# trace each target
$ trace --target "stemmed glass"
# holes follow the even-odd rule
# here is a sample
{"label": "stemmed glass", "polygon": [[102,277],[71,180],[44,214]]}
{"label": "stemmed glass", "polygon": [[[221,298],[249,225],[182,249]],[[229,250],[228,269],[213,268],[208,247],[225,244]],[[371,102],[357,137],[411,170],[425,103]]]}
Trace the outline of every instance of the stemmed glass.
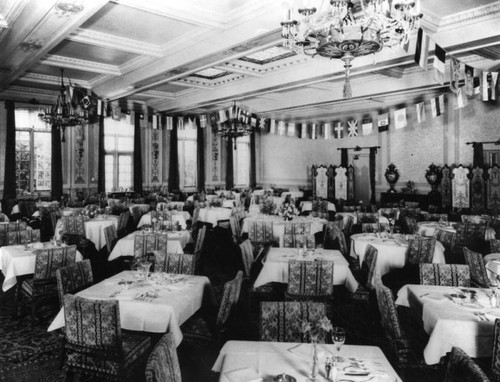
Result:
{"label": "stemmed glass", "polygon": [[344,328],[338,327],[334,327],[332,330],[332,341],[335,346],[337,355],[331,359],[335,362],[338,363],[344,362],[344,358],[339,355],[340,354],[340,350],[345,341],[345,332]]}

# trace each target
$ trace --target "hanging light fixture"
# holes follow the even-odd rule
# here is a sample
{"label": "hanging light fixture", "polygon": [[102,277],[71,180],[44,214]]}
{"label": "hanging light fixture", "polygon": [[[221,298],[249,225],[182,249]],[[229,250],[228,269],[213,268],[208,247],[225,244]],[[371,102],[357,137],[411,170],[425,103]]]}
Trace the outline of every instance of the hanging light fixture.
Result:
{"label": "hanging light fixture", "polygon": [[237,149],[236,142],[236,138],[250,135],[253,131],[251,126],[246,122],[249,117],[240,108],[236,106],[236,101],[233,101],[233,105],[229,108],[229,118],[225,121],[217,124],[217,133],[221,136],[226,139],[233,139],[234,149]]}
{"label": "hanging light fixture", "polygon": [[68,89],[64,84],[63,69],[61,69],[61,80],[60,93],[57,98],[56,102],[51,109],[47,109],[42,113],[39,114],[39,118],[52,126],[60,129],[62,136],[61,141],[65,143],[65,127],[83,125],[88,123],[88,111],[79,104],[74,107],[72,103],[72,98],[68,93]]}
{"label": "hanging light fixture", "polygon": [[[384,47],[390,47],[407,44],[411,33],[419,27],[419,21],[422,16],[419,12],[419,0],[356,0],[357,7],[352,0],[305,0],[306,6],[297,8],[297,15],[294,15],[293,8],[284,2],[285,21],[281,22],[282,29],[283,46],[297,53],[343,60],[345,71],[344,98],[351,98],[350,75],[351,62],[356,57],[377,53]],[[318,3],[317,9],[312,3]]]}

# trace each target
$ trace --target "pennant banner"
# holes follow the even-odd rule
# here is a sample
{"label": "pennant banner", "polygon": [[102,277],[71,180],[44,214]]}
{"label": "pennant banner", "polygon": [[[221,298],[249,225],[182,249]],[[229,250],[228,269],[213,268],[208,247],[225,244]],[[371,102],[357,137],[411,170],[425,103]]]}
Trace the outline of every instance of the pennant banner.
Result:
{"label": "pennant banner", "polygon": [[404,108],[394,111],[394,125],[396,130],[401,129],[407,126],[406,109],[407,108]]}
{"label": "pennant banner", "polygon": [[437,44],[435,44],[434,56],[433,65],[434,70],[433,75],[434,73],[434,79],[438,82],[442,84],[444,84],[445,74],[445,66],[446,52]]}
{"label": "pennant banner", "polygon": [[373,133],[373,122],[372,118],[364,118],[362,122],[362,131],[363,135],[369,135]]}
{"label": "pennant banner", "polygon": [[429,47],[429,35],[425,32],[424,32],[422,28],[419,28],[417,36],[416,49],[415,56],[414,58],[416,63],[420,66],[425,70],[427,70],[428,53]]}
{"label": "pennant banner", "polygon": [[416,104],[416,110],[418,124],[426,120],[425,107],[424,101],[420,103]]}
{"label": "pennant banner", "polygon": [[351,137],[358,136],[358,129],[357,125],[358,121],[356,120],[351,120],[353,121],[348,121],[348,136]]}

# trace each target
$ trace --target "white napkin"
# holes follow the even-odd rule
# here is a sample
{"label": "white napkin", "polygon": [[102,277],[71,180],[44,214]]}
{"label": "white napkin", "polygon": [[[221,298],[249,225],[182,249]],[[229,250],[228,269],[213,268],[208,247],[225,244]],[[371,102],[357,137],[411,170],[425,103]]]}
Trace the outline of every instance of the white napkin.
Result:
{"label": "white napkin", "polygon": [[246,368],[241,368],[243,369],[238,369],[226,372],[225,375],[231,382],[261,382],[264,380],[259,375],[254,369]]}

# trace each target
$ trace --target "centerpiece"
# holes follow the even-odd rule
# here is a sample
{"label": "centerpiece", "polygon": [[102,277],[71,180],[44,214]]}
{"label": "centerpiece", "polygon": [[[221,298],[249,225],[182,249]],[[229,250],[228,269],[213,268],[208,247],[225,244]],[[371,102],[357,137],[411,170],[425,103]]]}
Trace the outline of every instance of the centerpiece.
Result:
{"label": "centerpiece", "polygon": [[311,345],[311,369],[310,376],[307,380],[308,382],[312,382],[324,380],[318,376],[319,372],[319,367],[318,352],[317,345],[319,341],[324,342],[326,335],[326,333],[332,331],[333,329],[331,321],[325,316],[324,316],[314,321],[303,321],[301,330],[304,336],[309,338]]}
{"label": "centerpiece", "polygon": [[278,215],[284,218],[284,220],[288,221],[292,220],[295,216],[299,214],[299,212],[295,206],[292,203],[286,202],[281,205],[279,210]]}
{"label": "centerpiece", "polygon": [[98,205],[94,204],[89,204],[83,208],[81,212],[81,214],[91,219],[97,216],[97,215],[100,211],[100,209]]}
{"label": "centerpiece", "polygon": [[276,209],[276,205],[274,204],[274,200],[272,196],[266,196],[261,203],[260,208],[260,212],[263,214],[267,215],[271,215],[275,214]]}

